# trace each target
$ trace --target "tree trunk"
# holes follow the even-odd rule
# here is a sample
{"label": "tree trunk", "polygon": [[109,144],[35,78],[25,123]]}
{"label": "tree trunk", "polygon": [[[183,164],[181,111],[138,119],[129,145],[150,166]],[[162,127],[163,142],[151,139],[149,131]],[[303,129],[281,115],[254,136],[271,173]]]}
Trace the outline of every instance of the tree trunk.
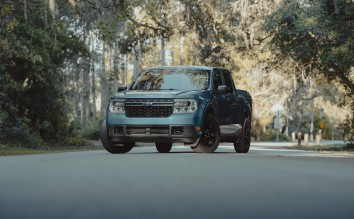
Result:
{"label": "tree trunk", "polygon": [[53,20],[55,19],[56,15],[56,4],[55,0],[49,0],[49,8],[51,12]]}
{"label": "tree trunk", "polygon": [[247,33],[241,30],[240,31],[240,32],[244,40],[245,46],[248,51],[250,49],[249,46],[248,38]]}
{"label": "tree trunk", "polygon": [[75,80],[74,95],[75,113],[75,121],[76,125],[79,125],[81,122],[81,109],[80,105],[81,93],[81,88],[80,77],[81,67],[76,61],[75,66]]}
{"label": "tree trunk", "polygon": [[179,42],[180,46],[180,65],[184,65],[184,37],[181,33]]}
{"label": "tree trunk", "polygon": [[[47,32],[48,26],[48,14],[46,6],[44,9],[44,27]],[[74,29],[76,25],[76,22],[74,22]]]}
{"label": "tree trunk", "polygon": [[28,19],[27,14],[27,0],[23,0],[24,6],[23,5],[24,15],[25,22],[26,24]]}
{"label": "tree trunk", "polygon": [[[89,77],[90,71],[90,58],[88,57],[84,57],[83,66],[83,80],[82,103],[82,124],[83,128],[87,128],[88,122],[89,113],[90,99],[90,75]],[[90,43],[91,43],[89,27],[88,23],[86,29],[84,32],[84,41],[88,47],[86,48],[90,48]]]}
{"label": "tree trunk", "polygon": [[141,54],[140,41],[138,41],[137,45],[134,46],[134,78],[140,71],[140,59]]}
{"label": "tree trunk", "polygon": [[125,63],[124,68],[125,66],[125,71],[123,72],[125,72],[123,80],[124,86],[128,86],[128,80],[127,82],[128,74],[128,53],[126,53],[125,56]]}
{"label": "tree trunk", "polygon": [[91,90],[92,96],[92,108],[91,106],[92,112],[92,117],[93,121],[96,121],[97,119],[97,115],[96,98],[97,100],[96,91],[96,76],[95,65],[96,55],[95,51],[96,43],[97,42],[93,41],[93,49],[92,47],[93,53],[93,58],[91,59],[92,65],[91,64],[92,72],[91,80],[92,82]]}
{"label": "tree trunk", "polygon": [[118,88],[124,86],[125,83],[124,82],[125,67],[123,66],[125,66],[125,62],[123,54],[119,54],[118,59],[119,57],[119,61],[118,70],[119,68],[118,77]]}
{"label": "tree trunk", "polygon": [[113,54],[113,72],[114,70],[113,77],[113,93],[116,93],[118,90],[118,80],[119,64],[119,52],[117,47],[115,44]]}
{"label": "tree trunk", "polygon": [[161,66],[165,66],[166,65],[165,60],[165,40],[162,36],[161,39]]}
{"label": "tree trunk", "polygon": [[96,93],[96,79],[95,64],[96,63],[92,62],[92,75],[91,79],[92,83],[91,89],[92,95],[92,117],[93,121],[96,121],[97,119],[97,115],[96,98],[97,98]]}
{"label": "tree trunk", "polygon": [[104,42],[102,42],[102,68],[100,72],[100,76],[101,94],[101,99],[100,114],[101,116],[105,116],[106,114],[106,108],[108,104],[109,100],[109,89],[106,72],[106,47]]}

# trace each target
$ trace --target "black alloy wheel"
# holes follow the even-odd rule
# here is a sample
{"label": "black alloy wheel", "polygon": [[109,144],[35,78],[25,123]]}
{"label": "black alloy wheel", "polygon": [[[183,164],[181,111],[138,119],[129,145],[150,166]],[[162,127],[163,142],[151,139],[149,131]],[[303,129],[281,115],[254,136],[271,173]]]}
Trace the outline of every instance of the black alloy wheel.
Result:
{"label": "black alloy wheel", "polygon": [[235,151],[238,153],[248,153],[250,147],[251,139],[251,122],[249,117],[245,118],[242,129],[242,131],[240,139],[236,142],[234,144]]}
{"label": "black alloy wheel", "polygon": [[219,144],[220,140],[220,128],[216,118],[209,114],[207,115],[206,115],[204,124],[203,128],[203,132],[198,143],[196,147],[192,147],[192,148],[194,152],[203,153],[213,153],[217,148]]}

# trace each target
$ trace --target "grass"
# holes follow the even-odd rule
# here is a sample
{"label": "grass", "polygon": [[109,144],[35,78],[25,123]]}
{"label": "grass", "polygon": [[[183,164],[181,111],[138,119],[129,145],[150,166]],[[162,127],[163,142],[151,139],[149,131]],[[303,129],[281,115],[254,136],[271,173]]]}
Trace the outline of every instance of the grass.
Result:
{"label": "grass", "polygon": [[16,147],[12,146],[4,145],[0,144],[0,156],[7,156],[28,155],[40,154],[57,153],[69,152],[88,151],[101,150],[104,148],[98,144],[95,143],[88,146],[74,147],[55,147],[49,148],[51,147],[39,149],[31,149],[19,146]]}
{"label": "grass", "polygon": [[302,146],[296,146],[288,147],[286,148],[292,149],[307,150],[314,151],[318,151],[339,152],[354,152],[354,145],[352,144],[339,144],[335,145],[324,145],[306,146],[300,145]]}

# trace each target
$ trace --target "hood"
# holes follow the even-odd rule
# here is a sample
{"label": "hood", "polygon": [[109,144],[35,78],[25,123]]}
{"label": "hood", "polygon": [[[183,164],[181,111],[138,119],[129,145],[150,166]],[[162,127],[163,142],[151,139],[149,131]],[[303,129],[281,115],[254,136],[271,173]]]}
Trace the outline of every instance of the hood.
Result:
{"label": "hood", "polygon": [[112,98],[196,98],[198,94],[199,93],[204,91],[188,91],[168,90],[158,90],[154,91],[146,90],[147,91],[139,90],[128,90],[126,91],[117,93],[112,96]]}

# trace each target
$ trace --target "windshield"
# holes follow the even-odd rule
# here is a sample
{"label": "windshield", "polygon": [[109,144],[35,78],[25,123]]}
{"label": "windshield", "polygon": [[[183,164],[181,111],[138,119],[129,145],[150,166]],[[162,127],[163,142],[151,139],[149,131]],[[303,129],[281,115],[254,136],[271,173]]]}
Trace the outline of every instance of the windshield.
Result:
{"label": "windshield", "polygon": [[206,70],[181,68],[170,68],[166,69],[153,69],[143,70],[132,85],[130,89],[133,90],[194,90],[204,90],[208,89],[209,85],[209,80],[210,70]]}

